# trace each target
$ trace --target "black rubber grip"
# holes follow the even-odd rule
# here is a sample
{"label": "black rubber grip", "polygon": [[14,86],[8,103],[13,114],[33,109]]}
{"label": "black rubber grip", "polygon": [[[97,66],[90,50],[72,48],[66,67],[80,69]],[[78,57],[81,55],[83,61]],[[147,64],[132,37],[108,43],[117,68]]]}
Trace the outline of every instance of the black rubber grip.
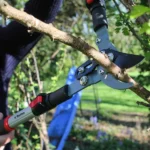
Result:
{"label": "black rubber grip", "polygon": [[32,109],[32,113],[36,116],[38,116],[52,109],[61,103],[69,99],[70,98],[72,98],[68,96],[68,85],[65,85],[65,86],[59,89],[54,92],[47,94],[40,94],[37,96],[41,96],[43,97],[43,101],[38,103],[33,107],[30,109]]}
{"label": "black rubber grip", "polygon": [[93,23],[94,31],[96,31],[100,28],[104,26],[105,26],[109,27],[108,26],[106,15],[106,11],[105,7],[96,7],[96,8],[92,10],[91,15],[92,13],[92,17]]}
{"label": "black rubber grip", "polygon": [[3,135],[8,133],[9,132],[5,129],[4,124],[4,120],[0,120],[0,135]]}
{"label": "black rubber grip", "polygon": [[48,94],[48,101],[49,105],[53,106],[54,107],[55,107],[61,103],[69,99],[70,98],[72,97],[68,96],[68,85],[65,85],[65,86],[61,88],[54,92]]}

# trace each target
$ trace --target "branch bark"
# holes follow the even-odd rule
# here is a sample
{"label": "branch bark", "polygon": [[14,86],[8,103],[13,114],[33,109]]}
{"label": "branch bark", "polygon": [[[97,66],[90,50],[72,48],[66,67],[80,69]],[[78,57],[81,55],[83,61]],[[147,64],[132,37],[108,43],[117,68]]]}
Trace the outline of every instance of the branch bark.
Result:
{"label": "branch bark", "polygon": [[95,49],[79,37],[75,37],[65,32],[61,31],[57,29],[51,24],[47,24],[43,22],[24,12],[18,10],[12,7],[6,2],[4,0],[0,0],[0,13],[1,13],[12,18],[31,29],[37,32],[45,34],[51,38],[52,40],[56,40],[61,42],[74,48],[78,50],[83,53],[89,57],[91,57],[107,70],[110,73],[118,79],[125,82],[131,82],[135,85],[129,90],[131,90],[137,94],[139,96],[145,100],[150,103],[150,92],[146,89],[140,85],[130,77],[127,73],[120,69],[120,68],[110,61],[108,57]]}

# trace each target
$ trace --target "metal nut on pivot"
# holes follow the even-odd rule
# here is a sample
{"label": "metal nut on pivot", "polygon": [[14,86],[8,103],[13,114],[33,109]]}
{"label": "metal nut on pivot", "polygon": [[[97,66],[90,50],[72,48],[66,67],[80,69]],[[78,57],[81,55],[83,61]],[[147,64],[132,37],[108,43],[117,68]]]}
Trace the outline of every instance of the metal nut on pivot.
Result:
{"label": "metal nut on pivot", "polygon": [[96,41],[96,43],[100,43],[101,41],[101,39],[97,38]]}
{"label": "metal nut on pivot", "polygon": [[84,67],[80,67],[78,68],[79,74],[80,74],[84,72]]}
{"label": "metal nut on pivot", "polygon": [[104,74],[104,70],[100,69],[99,72],[102,76]]}
{"label": "metal nut on pivot", "polygon": [[108,53],[108,57],[112,62],[114,59],[114,54],[112,53]]}
{"label": "metal nut on pivot", "polygon": [[83,76],[82,78],[81,76],[80,83],[83,87],[84,86],[88,83],[88,77],[87,76]]}

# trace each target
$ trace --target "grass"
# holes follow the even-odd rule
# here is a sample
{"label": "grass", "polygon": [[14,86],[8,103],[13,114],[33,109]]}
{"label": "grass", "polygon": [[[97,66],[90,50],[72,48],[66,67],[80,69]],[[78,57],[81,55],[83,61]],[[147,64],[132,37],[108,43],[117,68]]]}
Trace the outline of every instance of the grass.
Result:
{"label": "grass", "polygon": [[[108,116],[114,113],[122,113],[120,112],[129,113],[149,113],[149,111],[146,107],[137,105],[136,102],[139,101],[143,101],[141,98],[131,91],[129,90],[116,90],[111,88],[107,86],[102,83],[98,83],[96,88],[96,92],[95,92],[97,96],[96,99],[100,99],[101,101],[98,105],[99,108],[101,113]],[[82,96],[81,101],[82,109],[93,110],[97,109],[96,108],[94,91],[92,86],[91,86],[82,91]]]}

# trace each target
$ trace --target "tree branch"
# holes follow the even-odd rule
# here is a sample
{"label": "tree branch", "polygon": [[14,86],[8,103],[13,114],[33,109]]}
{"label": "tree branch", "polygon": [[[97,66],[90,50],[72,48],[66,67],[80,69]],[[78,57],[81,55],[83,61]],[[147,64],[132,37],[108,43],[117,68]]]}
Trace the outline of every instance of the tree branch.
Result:
{"label": "tree branch", "polygon": [[56,40],[57,40],[76,49],[83,53],[89,57],[91,57],[107,70],[107,71],[113,75],[118,79],[122,81],[129,82],[131,82],[135,85],[130,89],[145,100],[150,103],[150,93],[148,90],[141,86],[135,81],[126,73],[113,63],[110,61],[108,57],[95,49],[87,43],[80,38],[79,37],[75,37],[65,32],[61,31],[57,29],[51,24],[47,24],[43,22],[24,12],[22,12],[12,7],[6,2],[4,0],[0,0],[0,11],[1,13],[14,19],[24,25],[28,27],[37,32],[42,33],[48,35],[51,39]]}

